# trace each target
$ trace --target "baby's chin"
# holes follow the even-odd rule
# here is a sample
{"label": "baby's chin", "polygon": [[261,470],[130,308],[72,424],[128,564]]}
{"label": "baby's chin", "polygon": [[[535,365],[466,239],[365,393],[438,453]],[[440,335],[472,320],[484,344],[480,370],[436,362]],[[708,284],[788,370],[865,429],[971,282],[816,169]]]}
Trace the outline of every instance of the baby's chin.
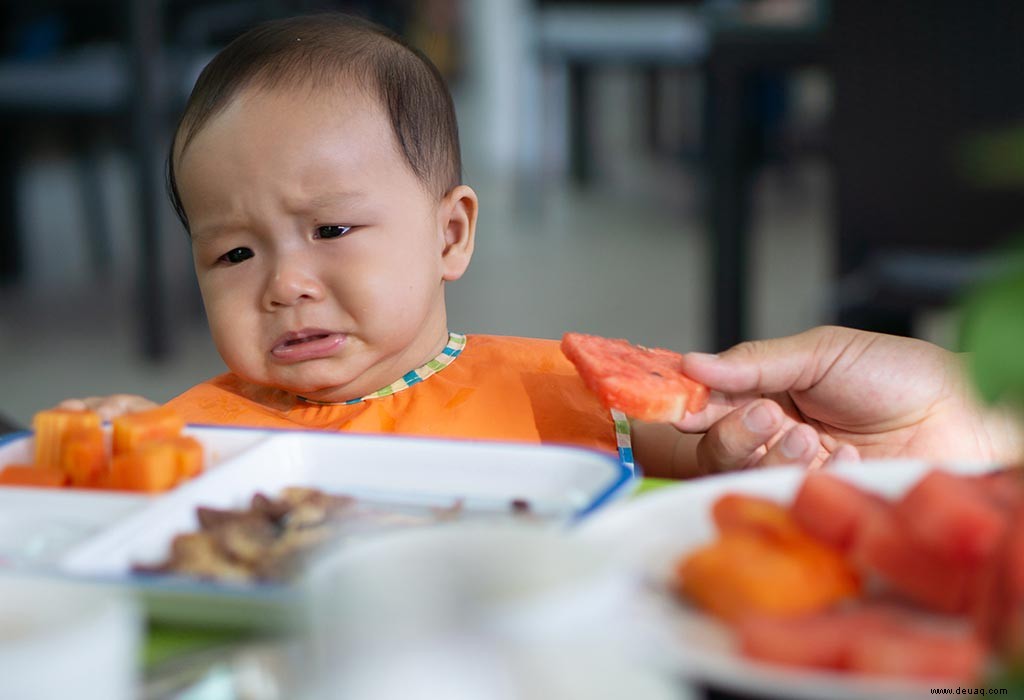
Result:
{"label": "baby's chin", "polygon": [[292,380],[255,382],[267,386],[271,386],[280,391],[316,401],[335,403],[359,398],[375,390],[375,388],[363,389],[360,382],[351,380],[346,381],[339,377],[325,377],[318,380],[314,378],[298,381]]}

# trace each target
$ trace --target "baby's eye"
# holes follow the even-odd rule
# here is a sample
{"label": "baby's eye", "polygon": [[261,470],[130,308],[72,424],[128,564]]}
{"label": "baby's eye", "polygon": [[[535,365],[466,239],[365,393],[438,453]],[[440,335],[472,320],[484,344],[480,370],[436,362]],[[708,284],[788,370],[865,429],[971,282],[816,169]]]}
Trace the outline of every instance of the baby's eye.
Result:
{"label": "baby's eye", "polygon": [[348,233],[352,228],[351,226],[337,225],[323,225],[316,228],[316,238],[323,239],[328,239],[341,237]]}
{"label": "baby's eye", "polygon": [[236,264],[253,257],[254,253],[250,248],[238,247],[226,253],[219,258],[219,260],[230,264]]}

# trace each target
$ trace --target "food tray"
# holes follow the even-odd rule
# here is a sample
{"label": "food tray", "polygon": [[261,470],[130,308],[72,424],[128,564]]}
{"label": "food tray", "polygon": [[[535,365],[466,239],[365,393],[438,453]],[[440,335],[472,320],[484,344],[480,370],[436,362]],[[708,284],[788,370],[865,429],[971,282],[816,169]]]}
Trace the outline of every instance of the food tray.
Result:
{"label": "food tray", "polygon": [[269,622],[295,598],[296,585],[268,584],[235,585],[132,573],[133,564],[151,564],[165,557],[174,535],[197,529],[196,508],[202,506],[225,509],[245,509],[256,491],[273,497],[288,486],[307,486],[376,503],[409,508],[447,507],[459,502],[467,514],[510,514],[514,500],[520,508],[526,503],[532,518],[556,525],[570,523],[628,491],[632,474],[609,454],[568,447],[296,431],[252,431],[261,437],[213,470],[157,499],[71,549],[57,564],[63,575],[130,586],[143,594],[153,616],[203,622],[250,624],[254,619]]}
{"label": "food tray", "polygon": [[[0,570],[44,570],[51,567],[74,546],[108,526],[145,507],[154,497],[143,494],[83,489],[52,489],[0,486]],[[185,433],[195,436],[204,446],[207,469],[211,469],[268,438],[266,431],[194,427],[189,427]],[[31,462],[34,449],[34,440],[31,432],[23,431],[0,436],[0,468],[9,464]]]}

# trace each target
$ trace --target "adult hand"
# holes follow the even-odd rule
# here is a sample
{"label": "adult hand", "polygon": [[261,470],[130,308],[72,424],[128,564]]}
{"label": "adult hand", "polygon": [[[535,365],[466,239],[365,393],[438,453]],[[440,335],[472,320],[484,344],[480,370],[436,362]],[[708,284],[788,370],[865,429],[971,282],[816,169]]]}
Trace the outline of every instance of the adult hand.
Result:
{"label": "adult hand", "polygon": [[791,337],[742,343],[716,356],[694,353],[684,356],[684,372],[713,389],[707,409],[674,425],[685,433],[706,433],[697,446],[697,461],[704,472],[786,463],[817,467],[832,461],[899,457],[943,460],[1016,461],[1024,455],[1024,437],[1012,417],[982,406],[975,398],[957,355],[924,341],[836,327],[819,327]]}
{"label": "adult hand", "polygon": [[132,413],[147,410],[158,407],[157,403],[138,395],[121,394],[107,396],[67,399],[58,404],[57,408],[76,410],[91,410],[97,412],[103,420],[108,420],[127,413]]}

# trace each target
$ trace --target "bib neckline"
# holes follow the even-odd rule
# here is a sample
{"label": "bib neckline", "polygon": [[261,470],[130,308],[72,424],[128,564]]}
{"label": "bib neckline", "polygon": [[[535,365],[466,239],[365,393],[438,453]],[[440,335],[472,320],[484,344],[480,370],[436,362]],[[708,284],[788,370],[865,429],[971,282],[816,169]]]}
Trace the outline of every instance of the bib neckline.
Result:
{"label": "bib neckline", "polygon": [[423,365],[407,373],[397,380],[386,386],[362,397],[340,402],[328,402],[315,400],[299,395],[298,399],[309,404],[325,406],[347,406],[378,398],[389,396],[404,390],[427,379],[442,370],[453,362],[465,348],[467,341],[466,335],[453,332],[449,332],[448,342],[441,352]]}

